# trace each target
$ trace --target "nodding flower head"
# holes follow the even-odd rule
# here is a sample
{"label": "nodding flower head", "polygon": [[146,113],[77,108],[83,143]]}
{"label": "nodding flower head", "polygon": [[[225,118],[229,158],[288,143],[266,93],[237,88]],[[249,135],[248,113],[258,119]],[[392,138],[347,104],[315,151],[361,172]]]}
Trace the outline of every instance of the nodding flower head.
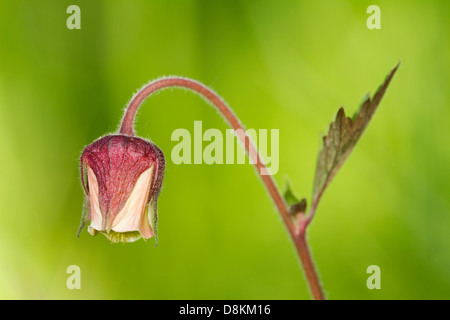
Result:
{"label": "nodding flower head", "polygon": [[120,242],[132,242],[141,238],[148,239],[155,235],[156,239],[157,213],[157,199],[161,188],[164,172],[165,162],[163,153],[157,146],[150,142],[140,138],[132,136],[119,134],[115,135],[108,135],[97,140],[85,148],[81,156],[81,179],[85,195],[84,211],[78,235],[90,219],[88,231],[92,236],[102,232],[112,243]]}

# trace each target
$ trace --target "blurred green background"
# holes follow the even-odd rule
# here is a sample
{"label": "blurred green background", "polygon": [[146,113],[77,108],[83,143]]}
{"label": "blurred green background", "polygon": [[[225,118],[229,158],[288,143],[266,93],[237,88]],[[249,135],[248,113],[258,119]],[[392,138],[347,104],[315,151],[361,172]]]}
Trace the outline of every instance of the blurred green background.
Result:
{"label": "blurred green background", "polygon": [[[214,88],[233,108],[247,128],[280,129],[280,170],[274,177],[281,188],[289,177],[297,195],[310,197],[320,139],[341,104],[352,115],[367,92],[373,93],[400,58],[403,62],[386,95],[362,139],[325,194],[308,236],[327,296],[331,299],[450,299],[450,227],[449,68],[449,1],[200,1],[189,0],[146,1],[42,1],[5,0],[0,2],[0,144],[1,150],[0,299],[309,299],[308,289],[293,248],[271,201],[251,165],[174,165],[170,160],[172,131],[179,127],[192,130],[194,120],[203,120],[203,128],[227,128],[221,117],[200,98],[182,90],[170,90],[146,100],[137,120],[137,134],[154,141],[165,151],[168,163],[159,205],[159,245],[155,249],[153,241],[112,245],[103,236],[91,237],[85,230],[78,240],[76,232],[81,215],[83,196],[80,184],[78,159],[84,147],[98,137],[117,129],[124,107],[139,86],[162,75],[190,76]],[[381,290],[366,289],[366,268],[373,263],[381,267]],[[81,30],[66,29],[67,7],[73,3],[81,7]],[[366,8],[373,3],[381,7],[381,30],[368,30]],[[75,264],[81,267],[81,290],[67,290],[67,266]]]}

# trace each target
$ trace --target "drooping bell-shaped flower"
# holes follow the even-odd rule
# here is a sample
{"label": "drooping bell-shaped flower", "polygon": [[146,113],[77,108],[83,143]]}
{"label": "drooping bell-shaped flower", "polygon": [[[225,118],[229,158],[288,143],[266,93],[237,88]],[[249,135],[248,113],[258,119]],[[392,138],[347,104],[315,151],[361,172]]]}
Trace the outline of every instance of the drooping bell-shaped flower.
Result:
{"label": "drooping bell-shaped flower", "polygon": [[133,136],[118,134],[102,137],[85,148],[81,156],[81,178],[85,194],[84,211],[78,234],[90,220],[88,230],[91,235],[102,233],[113,242],[132,242],[141,238],[148,239],[155,235],[156,239],[157,211],[157,201],[163,179],[165,164],[164,155],[158,147],[149,141]]}

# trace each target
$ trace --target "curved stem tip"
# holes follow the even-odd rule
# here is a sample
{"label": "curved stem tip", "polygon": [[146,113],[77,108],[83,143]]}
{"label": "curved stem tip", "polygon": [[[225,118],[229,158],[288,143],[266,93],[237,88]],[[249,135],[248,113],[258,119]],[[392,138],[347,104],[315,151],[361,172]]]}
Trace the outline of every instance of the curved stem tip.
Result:
{"label": "curved stem tip", "polygon": [[152,81],[141,89],[130,101],[121,122],[120,133],[132,136],[134,135],[134,122],[137,111],[144,100],[152,94],[159,90],[171,87],[178,87],[190,90],[198,94],[207,100],[212,106],[216,108],[229,124],[235,131],[246,151],[253,160],[254,165],[277,209],[296,247],[298,255],[301,261],[313,298],[323,300],[324,296],[323,292],[306,239],[306,225],[297,225],[290,213],[289,208],[274,181],[267,168],[263,162],[255,146],[246,133],[241,123],[230,107],[214,91],[202,84],[194,80],[181,77],[167,77]]}

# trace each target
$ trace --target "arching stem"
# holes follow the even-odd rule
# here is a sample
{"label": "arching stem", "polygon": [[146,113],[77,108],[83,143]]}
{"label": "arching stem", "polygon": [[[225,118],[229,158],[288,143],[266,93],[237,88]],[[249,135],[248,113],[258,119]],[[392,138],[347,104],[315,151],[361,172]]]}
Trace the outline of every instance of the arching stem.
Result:
{"label": "arching stem", "polygon": [[131,136],[134,135],[134,121],[136,113],[139,107],[144,100],[153,93],[159,90],[171,87],[179,87],[191,90],[203,97],[218,110],[228,123],[235,131],[244,147],[249,155],[254,161],[256,169],[276,207],[296,247],[298,255],[300,259],[312,294],[314,299],[324,299],[324,295],[308,246],[306,238],[306,220],[300,219],[296,222],[290,213],[289,208],[282,195],[268,171],[254,145],[247,135],[241,123],[228,105],[213,91],[199,82],[187,78],[177,77],[168,77],[155,80],[142,88],[131,100],[127,108],[121,123],[120,133]]}

